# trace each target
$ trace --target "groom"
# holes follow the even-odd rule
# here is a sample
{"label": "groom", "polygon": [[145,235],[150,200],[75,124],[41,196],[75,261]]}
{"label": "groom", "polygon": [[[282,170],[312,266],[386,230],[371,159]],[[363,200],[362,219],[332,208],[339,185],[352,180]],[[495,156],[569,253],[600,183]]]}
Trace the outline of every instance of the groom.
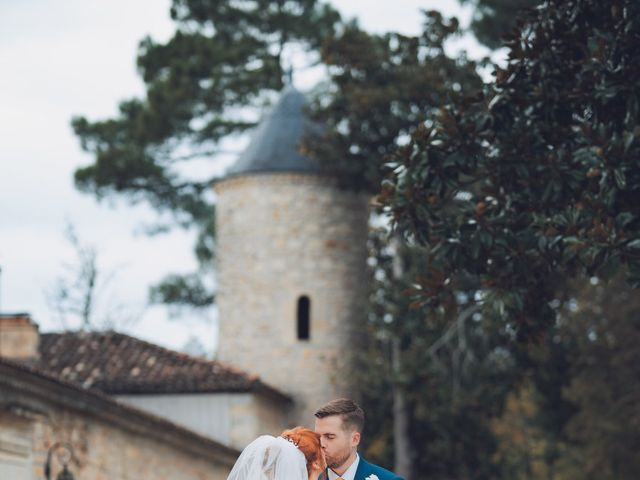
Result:
{"label": "groom", "polygon": [[320,476],[318,480],[403,480],[395,474],[381,467],[369,463],[359,456],[357,452],[364,424],[364,412],[352,399],[334,399],[316,411],[315,432],[321,435],[321,445],[326,458],[327,468]]}

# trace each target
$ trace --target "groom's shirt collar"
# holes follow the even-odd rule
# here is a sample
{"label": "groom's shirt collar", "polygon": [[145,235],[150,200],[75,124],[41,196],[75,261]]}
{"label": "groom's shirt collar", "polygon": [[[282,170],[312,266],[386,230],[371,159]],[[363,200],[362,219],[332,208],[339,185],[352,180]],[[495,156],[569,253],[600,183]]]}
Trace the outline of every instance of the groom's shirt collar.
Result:
{"label": "groom's shirt collar", "polygon": [[356,452],[356,457],[354,461],[344,473],[344,474],[340,476],[330,469],[328,469],[328,480],[335,480],[340,477],[345,480],[355,480],[355,477],[359,462],[360,459],[358,454]]}

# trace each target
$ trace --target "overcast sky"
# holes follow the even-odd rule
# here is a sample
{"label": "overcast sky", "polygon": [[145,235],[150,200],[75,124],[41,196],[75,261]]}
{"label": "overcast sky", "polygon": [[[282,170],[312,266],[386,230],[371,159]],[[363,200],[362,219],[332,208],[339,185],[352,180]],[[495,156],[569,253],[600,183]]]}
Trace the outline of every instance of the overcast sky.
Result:
{"label": "overcast sky", "polygon": [[[192,253],[193,233],[176,231],[169,235],[149,237],[141,233],[141,226],[153,223],[157,215],[144,206],[132,207],[123,200],[99,204],[93,197],[76,192],[72,180],[74,169],[91,162],[91,158],[82,152],[70,126],[72,115],[84,115],[93,120],[116,115],[119,100],[143,95],[143,86],[135,70],[136,47],[141,38],[150,34],[157,42],[170,38],[174,26],[168,17],[170,0],[0,0],[0,268],[0,313],[29,312],[44,332],[61,329],[45,298],[64,269],[64,264],[74,262],[75,255],[63,232],[68,221],[74,225],[81,242],[96,247],[100,272],[114,276],[101,295],[97,313],[103,315],[121,309],[123,316],[138,319],[124,328],[128,333],[178,350],[194,335],[210,351],[215,345],[215,311],[208,312],[203,318],[191,314],[172,321],[163,307],[146,307],[148,287],[169,272],[188,272],[196,268]],[[418,33],[421,21],[419,10],[435,8],[468,23],[468,12],[462,11],[455,0],[342,0],[331,2],[347,17],[357,16],[364,28],[375,31],[398,30],[407,33]],[[301,89],[309,88],[313,78],[296,78],[296,86]],[[462,41],[463,47],[477,52],[472,41]]]}

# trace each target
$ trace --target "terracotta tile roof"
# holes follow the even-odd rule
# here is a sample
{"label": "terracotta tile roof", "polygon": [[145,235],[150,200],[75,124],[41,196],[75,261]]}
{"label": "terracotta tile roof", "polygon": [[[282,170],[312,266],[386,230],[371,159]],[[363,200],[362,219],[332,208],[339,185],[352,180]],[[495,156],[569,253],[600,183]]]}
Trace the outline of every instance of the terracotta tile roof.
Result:
{"label": "terracotta tile roof", "polygon": [[[8,388],[26,389],[21,398],[21,403],[38,397],[50,399],[55,398],[59,401],[61,397],[65,399],[65,404],[79,406],[81,411],[95,413],[99,417],[106,418],[110,423],[130,428],[139,433],[141,428],[149,431],[158,440],[173,443],[180,449],[196,449],[201,456],[222,455],[228,458],[230,468],[239,454],[237,450],[210,438],[205,437],[166,418],[155,415],[149,412],[118,401],[99,391],[82,388],[73,382],[69,382],[48,374],[33,366],[21,361],[16,361],[0,356],[0,386],[3,390]],[[20,405],[9,404],[1,405],[9,409]],[[36,388],[39,383],[42,388]]]}
{"label": "terracotta tile roof", "polygon": [[121,394],[243,392],[255,391],[278,397],[286,402],[291,400],[288,396],[260,381],[257,377],[218,362],[199,358],[161,347],[121,333],[109,332],[70,332],[41,334],[39,350],[40,357],[34,367],[61,380],[73,383],[84,388],[112,395]]}

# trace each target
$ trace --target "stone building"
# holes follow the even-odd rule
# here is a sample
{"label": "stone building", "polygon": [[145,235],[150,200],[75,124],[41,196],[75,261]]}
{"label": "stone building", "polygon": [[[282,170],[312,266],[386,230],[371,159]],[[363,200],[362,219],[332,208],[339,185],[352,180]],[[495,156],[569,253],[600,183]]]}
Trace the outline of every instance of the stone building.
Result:
{"label": "stone building", "polygon": [[314,409],[332,398],[349,394],[348,363],[359,323],[363,316],[366,291],[366,248],[368,213],[367,199],[363,195],[341,190],[333,179],[323,174],[317,163],[300,153],[300,143],[306,135],[312,135],[322,130],[306,116],[304,95],[288,86],[272,110],[258,126],[248,147],[222,180],[215,183],[218,287],[216,300],[218,308],[220,329],[218,355],[221,360],[257,374],[266,382],[291,396],[294,402],[290,417],[291,423],[312,424]]}
{"label": "stone building", "polygon": [[38,369],[61,379],[107,395],[126,404],[148,411],[229,446],[240,449],[261,434],[281,431],[291,402],[290,398],[254,376],[219,362],[195,357],[158,346],[120,333],[110,332],[79,332],[49,333],[40,335]]}
{"label": "stone building", "polygon": [[[109,383],[109,366],[118,365],[128,368],[133,360],[143,364],[143,359],[121,358],[117,350],[101,354],[92,348],[91,336],[77,344],[71,345],[40,338],[37,327],[27,315],[0,315],[0,479],[29,480],[43,479],[48,452],[56,445],[69,445],[72,453],[68,467],[77,480],[224,480],[238,455],[238,450],[170,420],[167,416],[156,415],[119,401],[100,390]],[[51,465],[51,478],[56,478],[62,467],[53,455]],[[52,356],[52,344],[63,347],[64,351]],[[111,358],[111,365],[102,365],[101,359]]]}

